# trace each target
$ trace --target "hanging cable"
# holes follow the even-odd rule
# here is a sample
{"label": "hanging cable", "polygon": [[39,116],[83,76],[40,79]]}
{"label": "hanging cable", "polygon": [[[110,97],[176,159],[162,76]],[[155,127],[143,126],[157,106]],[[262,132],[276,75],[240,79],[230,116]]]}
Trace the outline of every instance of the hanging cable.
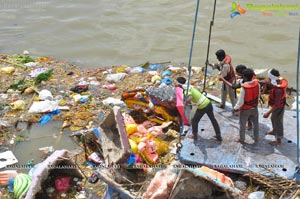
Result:
{"label": "hanging cable", "polygon": [[[188,67],[188,76],[187,87],[187,91],[189,90],[190,79],[191,73],[191,67],[192,53],[194,44],[194,40],[196,28],[197,20],[198,16],[198,12],[199,8],[200,0],[197,0],[196,10],[195,13],[193,29],[191,45],[189,58]],[[183,133],[184,127],[184,120],[181,121],[182,124],[180,130],[180,132],[178,136],[177,153],[177,155],[182,147],[181,140],[180,138]],[[183,101],[184,106],[185,104],[186,100],[187,102],[188,92],[186,92],[185,93]]]}
{"label": "hanging cable", "polygon": [[205,65],[204,77],[203,90],[202,92],[205,92],[206,84],[207,70],[208,62],[210,47],[211,34],[212,26],[214,25],[214,21],[216,6],[216,0],[214,2],[214,6],[212,20],[210,22],[209,35],[208,42],[207,53]]}

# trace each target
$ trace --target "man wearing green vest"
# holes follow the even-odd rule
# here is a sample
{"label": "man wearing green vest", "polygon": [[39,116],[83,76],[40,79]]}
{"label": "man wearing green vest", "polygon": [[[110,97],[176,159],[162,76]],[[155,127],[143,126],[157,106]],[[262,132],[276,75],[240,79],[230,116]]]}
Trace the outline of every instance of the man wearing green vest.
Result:
{"label": "man wearing green vest", "polygon": [[[197,140],[198,134],[198,124],[204,114],[207,114],[212,123],[214,129],[216,134],[216,136],[214,136],[218,141],[222,141],[221,132],[220,133],[220,128],[216,119],[213,112],[213,108],[212,104],[208,98],[204,95],[197,89],[191,86],[190,85],[188,92],[188,98],[186,103],[191,103],[197,106],[197,109],[192,119],[192,131],[194,140]],[[177,81],[182,88],[186,91],[187,87],[186,83],[186,79],[183,77],[179,77],[178,76]]]}

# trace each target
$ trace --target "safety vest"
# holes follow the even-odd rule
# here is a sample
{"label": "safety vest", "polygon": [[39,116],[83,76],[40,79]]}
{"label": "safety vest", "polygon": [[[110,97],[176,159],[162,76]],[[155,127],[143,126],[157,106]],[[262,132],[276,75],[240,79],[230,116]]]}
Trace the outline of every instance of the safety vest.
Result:
{"label": "safety vest", "polygon": [[275,103],[275,91],[278,89],[282,89],[283,91],[283,93],[281,97],[280,98],[280,105],[276,108],[283,108],[285,106],[286,100],[286,90],[288,83],[289,82],[285,79],[281,77],[279,79],[279,84],[271,88],[270,94],[269,97],[269,105],[272,107]]}
{"label": "safety vest", "polygon": [[252,83],[246,84],[242,84],[242,86],[245,90],[244,103],[241,108],[243,110],[245,110],[253,108],[257,106],[258,105],[259,95],[259,87],[258,80],[256,79],[254,79]]}
{"label": "safety vest", "polygon": [[224,79],[231,83],[232,83],[235,77],[235,73],[231,63],[231,57],[228,55],[226,55],[225,60],[223,64],[223,65],[225,64],[229,64],[230,66],[230,70],[228,74],[224,77]]}
{"label": "safety vest", "polygon": [[210,102],[210,100],[197,89],[193,87],[190,88],[188,93],[192,96],[192,102],[198,106],[198,109],[202,109],[206,107]]}

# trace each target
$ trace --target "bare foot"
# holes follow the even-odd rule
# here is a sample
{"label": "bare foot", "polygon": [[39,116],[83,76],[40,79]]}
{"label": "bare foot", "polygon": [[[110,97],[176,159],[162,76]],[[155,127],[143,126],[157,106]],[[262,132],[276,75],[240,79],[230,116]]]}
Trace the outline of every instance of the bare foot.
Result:
{"label": "bare foot", "polygon": [[240,142],[242,144],[246,143],[238,138],[233,141],[235,142]]}
{"label": "bare foot", "polygon": [[222,109],[226,108],[225,107],[224,105],[221,104],[219,105],[216,106]]}
{"label": "bare foot", "polygon": [[276,141],[269,142],[270,145],[277,146],[281,144],[281,139],[277,139]]}
{"label": "bare foot", "polygon": [[272,131],[274,130],[270,131],[269,131],[265,134],[270,135],[274,135],[276,134]]}
{"label": "bare foot", "polygon": [[190,134],[185,137],[192,139],[197,140],[197,136],[198,135]]}
{"label": "bare foot", "polygon": [[218,140],[218,141],[222,141],[223,140],[221,136],[214,136],[212,137]]}

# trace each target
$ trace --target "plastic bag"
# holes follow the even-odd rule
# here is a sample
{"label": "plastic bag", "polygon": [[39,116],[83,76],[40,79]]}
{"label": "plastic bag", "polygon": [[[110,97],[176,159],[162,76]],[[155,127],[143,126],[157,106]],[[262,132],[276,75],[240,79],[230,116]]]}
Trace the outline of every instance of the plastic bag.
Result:
{"label": "plastic bag", "polygon": [[40,91],[39,94],[39,99],[42,100],[53,100],[53,97],[50,91],[45,89],[44,89]]}
{"label": "plastic bag", "polygon": [[44,125],[45,124],[49,122],[47,121],[49,121],[54,117],[50,114],[45,114],[47,115],[43,115],[40,119],[39,121],[40,125]]}
{"label": "plastic bag", "polygon": [[126,73],[117,73],[115,74],[109,74],[105,79],[106,81],[111,82],[117,82],[124,79],[126,75]]}
{"label": "plastic bag", "polygon": [[141,73],[145,72],[145,69],[141,67],[135,67],[131,69],[130,68],[130,73]]}
{"label": "plastic bag", "polygon": [[149,66],[149,70],[157,70],[162,68],[164,66],[160,64],[153,64]]}
{"label": "plastic bag", "polygon": [[57,110],[59,106],[58,107],[58,102],[54,101],[44,100],[46,101],[40,101],[36,102],[34,101],[28,112],[31,113],[40,113],[51,112]]}
{"label": "plastic bag", "polygon": [[116,105],[125,105],[125,104],[122,100],[111,97],[109,97],[102,101],[104,103],[102,104],[107,104],[107,105],[111,104]]}
{"label": "plastic bag", "polygon": [[40,74],[45,72],[49,70],[48,68],[39,68],[32,70],[29,75],[34,78],[35,77],[36,77]]}

